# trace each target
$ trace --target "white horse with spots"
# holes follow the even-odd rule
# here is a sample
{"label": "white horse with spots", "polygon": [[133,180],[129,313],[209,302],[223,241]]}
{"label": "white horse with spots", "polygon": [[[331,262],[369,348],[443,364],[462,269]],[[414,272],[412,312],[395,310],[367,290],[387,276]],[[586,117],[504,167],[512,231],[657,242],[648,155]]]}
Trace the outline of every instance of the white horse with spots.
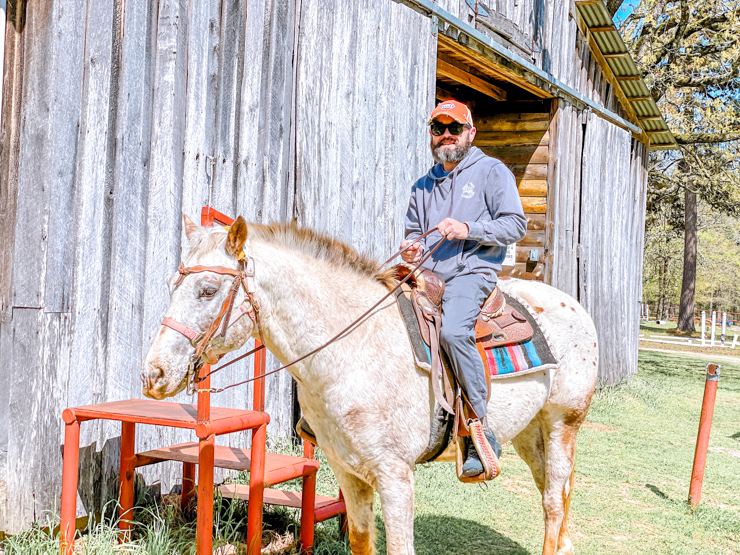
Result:
{"label": "white horse with spots", "polygon": [[[416,460],[428,445],[434,406],[429,374],[416,367],[407,332],[395,302],[390,300],[350,334],[288,369],[296,381],[299,402],[340,484],[346,500],[352,554],[374,554],[373,489],[379,493],[385,521],[388,554],[413,554],[414,472]],[[183,265],[236,268],[242,251],[254,262],[254,295],[260,306],[260,321],[267,347],[284,365],[321,346],[386,294],[388,281],[376,262],[366,259],[342,243],[310,231],[288,226],[248,224],[240,217],[230,229],[199,227],[185,216],[185,229],[190,248]],[[488,409],[489,423],[501,443],[511,440],[518,454],[529,466],[541,494],[545,520],[544,555],[564,555],[574,553],[567,526],[568,507],[571,499],[577,431],[585,418],[597,381],[597,338],[591,318],[573,298],[542,283],[512,279],[499,282],[500,289],[530,306],[558,362],[557,369],[494,381]],[[204,332],[218,316],[234,277],[203,271],[186,276],[176,288],[173,276],[167,317]],[[188,364],[194,348],[183,335],[163,325],[148,353],[142,375],[144,395],[158,399],[174,395],[184,389]],[[244,315],[229,327],[224,339],[213,342],[214,352],[221,354],[237,349],[258,333],[252,319]],[[235,306],[245,302],[245,290],[239,289]],[[439,460],[453,460],[451,450]]]}

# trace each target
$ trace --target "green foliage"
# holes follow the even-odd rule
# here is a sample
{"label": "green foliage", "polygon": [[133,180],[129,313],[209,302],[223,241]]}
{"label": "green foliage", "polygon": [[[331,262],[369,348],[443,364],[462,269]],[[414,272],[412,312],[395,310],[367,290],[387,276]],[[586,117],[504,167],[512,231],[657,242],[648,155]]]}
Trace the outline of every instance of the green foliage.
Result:
{"label": "green foliage", "polygon": [[[700,2],[683,0],[640,0],[621,26],[621,30],[647,85],[681,148],[677,150],[651,153],[647,202],[645,276],[646,293],[657,298],[668,296],[676,303],[680,297],[675,290],[676,276],[682,273],[683,261],[677,256],[674,239],[665,240],[664,235],[684,231],[684,198],[686,190],[697,194],[702,206],[715,212],[738,217],[740,210],[740,0],[709,0]],[[714,275],[714,265],[704,265],[701,299],[706,299],[706,289],[720,277]],[[718,237],[709,237],[705,234],[698,243],[707,260],[711,247],[701,242],[711,241],[713,248],[723,241]],[[683,258],[690,260],[696,242],[690,240]],[[689,291],[693,282],[690,270],[684,288]],[[613,14],[623,2],[608,2]],[[667,255],[670,275],[664,277]],[[655,265],[664,267],[656,279]],[[687,231],[689,238],[695,237],[693,227]],[[659,281],[658,292],[653,290]]]}
{"label": "green foliage", "polygon": [[[740,313],[740,219],[721,214],[706,207],[699,214],[699,233],[697,262],[696,301],[698,310],[710,308]],[[658,304],[663,288],[667,288],[666,295],[671,306],[677,306],[680,300],[684,241],[682,234],[658,214],[653,220],[653,225],[646,228],[643,273],[643,299],[651,305]],[[667,279],[660,279],[663,269],[667,270]]]}

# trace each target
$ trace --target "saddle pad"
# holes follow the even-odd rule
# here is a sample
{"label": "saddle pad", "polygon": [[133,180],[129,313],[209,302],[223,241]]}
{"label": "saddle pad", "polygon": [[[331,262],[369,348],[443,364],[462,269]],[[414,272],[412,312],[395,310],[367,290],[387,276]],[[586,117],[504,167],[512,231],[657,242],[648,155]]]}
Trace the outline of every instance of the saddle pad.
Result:
{"label": "saddle pad", "polygon": [[482,355],[485,354],[484,362],[487,366],[492,378],[501,378],[536,369],[543,366],[555,365],[556,363],[545,338],[537,323],[529,312],[519,302],[506,294],[506,303],[510,304],[527,319],[535,332],[532,338],[523,342],[511,345],[482,349]]}

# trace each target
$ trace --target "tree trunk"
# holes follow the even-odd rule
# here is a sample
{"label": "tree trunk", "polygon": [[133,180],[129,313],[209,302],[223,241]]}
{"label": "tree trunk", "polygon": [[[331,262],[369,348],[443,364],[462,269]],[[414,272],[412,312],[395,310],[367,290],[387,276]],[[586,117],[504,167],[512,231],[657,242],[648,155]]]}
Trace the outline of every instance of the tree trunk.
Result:
{"label": "tree trunk", "polygon": [[685,230],[684,261],[679,316],[677,330],[685,332],[695,332],[694,317],[697,249],[697,201],[696,194],[687,187],[685,191]]}

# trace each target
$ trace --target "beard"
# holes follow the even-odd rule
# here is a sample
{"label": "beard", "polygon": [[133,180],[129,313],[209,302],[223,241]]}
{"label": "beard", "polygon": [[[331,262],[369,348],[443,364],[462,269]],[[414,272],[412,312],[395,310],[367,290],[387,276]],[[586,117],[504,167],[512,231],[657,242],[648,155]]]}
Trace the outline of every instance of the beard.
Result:
{"label": "beard", "polygon": [[432,137],[430,144],[433,157],[436,163],[457,163],[463,160],[472,146],[472,142],[468,134],[465,134],[465,137],[460,137],[457,143],[445,144],[434,144],[434,137]]}

